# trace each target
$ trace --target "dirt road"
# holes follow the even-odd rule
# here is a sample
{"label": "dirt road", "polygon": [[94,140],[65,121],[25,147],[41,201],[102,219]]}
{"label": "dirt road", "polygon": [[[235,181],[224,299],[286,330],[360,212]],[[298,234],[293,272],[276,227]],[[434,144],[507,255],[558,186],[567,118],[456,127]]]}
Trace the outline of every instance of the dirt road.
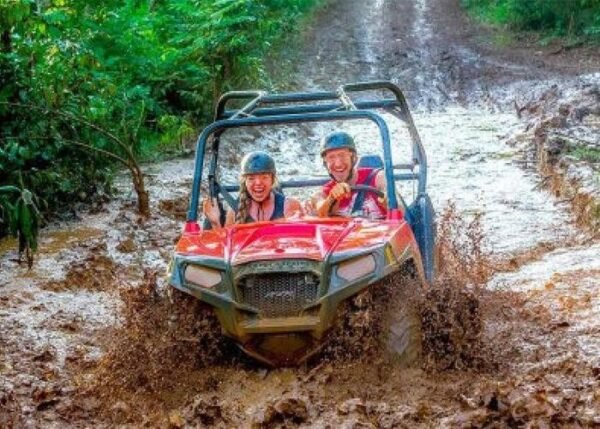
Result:
{"label": "dirt road", "polygon": [[[473,26],[456,6],[457,0],[378,1],[331,0],[307,30],[292,87],[330,89],[343,82],[389,78],[404,88],[430,158],[430,191],[438,213],[446,213],[449,200],[457,207],[447,226],[468,231],[480,219],[483,241],[452,249],[466,258],[480,245],[484,254],[458,278],[480,268],[479,284],[471,285],[480,302],[481,341],[446,353],[446,359],[430,358],[419,368],[405,370],[380,357],[318,360],[302,368],[268,370],[233,352],[214,363],[198,365],[193,338],[162,336],[172,328],[165,304],[163,273],[181,224],[193,166],[190,160],[170,161],[147,169],[155,215],[148,223],[139,224],[125,179],[122,194],[101,213],[84,215],[82,221],[54,226],[43,235],[39,259],[31,272],[15,264],[14,243],[0,243],[0,427],[266,427],[346,427],[351,428],[448,427],[596,427],[600,422],[600,243],[574,227],[568,205],[541,189],[538,172],[523,167],[521,151],[503,142],[519,125],[512,106],[543,91],[554,82],[588,81],[598,85],[598,76],[581,74],[597,70],[600,59],[589,55],[594,50],[554,52],[557,47],[541,48],[523,43],[510,49],[491,45],[495,32]],[[327,127],[308,130],[281,129],[261,141],[275,156],[284,176],[303,175],[320,168],[315,147]],[[348,130],[359,139],[359,150],[367,150],[369,131],[356,126]],[[118,327],[126,324],[130,337]]]}

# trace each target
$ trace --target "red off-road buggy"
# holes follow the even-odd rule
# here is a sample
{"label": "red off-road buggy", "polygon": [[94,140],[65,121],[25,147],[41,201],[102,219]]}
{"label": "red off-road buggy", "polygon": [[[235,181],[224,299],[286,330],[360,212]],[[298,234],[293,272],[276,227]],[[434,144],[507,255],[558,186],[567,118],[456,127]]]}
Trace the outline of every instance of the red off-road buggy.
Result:
{"label": "red off-road buggy", "polygon": [[[419,286],[433,279],[434,213],[426,191],[427,159],[403,94],[398,87],[389,82],[368,82],[341,86],[337,91],[277,94],[256,91],[227,93],[220,98],[213,123],[204,129],[198,139],[194,178],[186,224],[173,256],[169,276],[171,286],[196,298],[211,307],[219,321],[224,334],[232,339],[249,355],[271,365],[293,365],[304,361],[323,346],[344,302],[402,271],[412,272]],[[363,155],[358,165],[384,169],[387,182],[387,219],[371,220],[360,216],[321,218],[311,217],[236,225],[216,230],[201,227],[197,220],[201,189],[206,189],[223,204],[236,208],[237,185],[220,183],[217,171],[221,138],[228,130],[242,127],[356,120],[370,121],[378,128],[383,156]],[[400,306],[388,343],[402,362],[411,363],[420,355],[420,331],[414,308],[407,304]],[[378,111],[386,111],[394,115],[408,131],[405,143],[412,148],[412,159],[404,163],[394,163],[388,125]],[[396,181],[413,181],[416,186],[415,200],[407,205],[397,192]],[[329,179],[317,178],[281,182],[282,192],[289,188],[322,186]],[[246,102],[243,107],[229,110],[227,104]],[[415,283],[400,283],[394,287],[414,287]],[[362,187],[363,192],[376,192],[376,188]]]}

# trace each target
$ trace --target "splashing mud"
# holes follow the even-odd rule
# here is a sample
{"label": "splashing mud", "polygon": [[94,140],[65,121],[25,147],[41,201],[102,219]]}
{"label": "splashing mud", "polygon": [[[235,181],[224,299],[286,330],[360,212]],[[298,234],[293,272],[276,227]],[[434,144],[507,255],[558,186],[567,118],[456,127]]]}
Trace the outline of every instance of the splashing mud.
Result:
{"label": "splashing mud", "polygon": [[323,352],[312,362],[321,365],[326,362],[337,364],[344,362],[365,362],[373,361],[382,362],[390,360],[401,366],[412,366],[419,360],[422,338],[420,330],[419,310],[419,296],[424,291],[413,270],[407,269],[370,286],[365,290],[347,301],[338,310],[337,321],[328,338]]}
{"label": "splashing mud", "polygon": [[[178,395],[196,387],[188,382],[190,374],[218,360],[231,363],[236,354],[230,353],[224,357],[223,353],[228,344],[221,336],[220,327],[211,310],[197,300],[175,291],[168,296],[157,287],[157,272],[148,270],[144,274],[144,283],[139,287],[124,290],[120,293],[124,306],[122,325],[108,329],[104,336],[108,339],[106,352],[91,375],[90,383],[84,386],[81,393],[84,398],[92,397],[109,406],[99,412],[115,423],[124,423],[151,413],[153,409],[164,401],[168,403],[178,399]],[[115,402],[123,406],[115,410]]]}
{"label": "splashing mud", "polygon": [[[508,400],[494,390],[494,373],[515,356],[496,350],[515,340],[512,312],[524,304],[507,293],[488,291],[482,286],[489,276],[490,260],[480,246],[484,238],[477,220],[464,221],[451,206],[441,218],[440,229],[448,232],[440,244],[440,282],[424,291],[410,272],[389,279],[348,301],[340,314],[339,322],[324,350],[301,368],[268,369],[246,358],[221,337],[214,317],[197,301],[179,293],[170,298],[157,284],[155,272],[147,271],[142,286],[122,291],[123,322],[105,335],[107,352],[91,369],[78,368],[82,375],[77,403],[102,421],[112,424],[136,424],[214,427],[311,427],[325,424],[344,425],[377,422],[378,427],[422,427],[450,417],[434,404],[447,402],[450,391],[471,410],[449,420],[463,418],[467,421],[495,420],[500,414],[494,403]],[[424,358],[416,368],[406,369],[406,362],[397,360],[387,347],[390,324],[389,315],[397,313],[398,305],[408,305],[422,316]],[[482,390],[475,395],[463,382],[457,382],[463,376]],[[434,385],[437,393],[430,397]]]}
{"label": "splashing mud", "polygon": [[434,284],[425,293],[421,301],[421,313],[424,339],[424,349],[428,367],[440,369],[481,367],[486,359],[481,339],[484,321],[480,306],[485,293],[483,286],[491,273],[491,255],[484,249],[485,235],[482,228],[481,220],[482,214],[478,213],[471,220],[460,215],[454,204],[450,204],[439,217],[437,228],[438,241],[436,251],[438,270]]}

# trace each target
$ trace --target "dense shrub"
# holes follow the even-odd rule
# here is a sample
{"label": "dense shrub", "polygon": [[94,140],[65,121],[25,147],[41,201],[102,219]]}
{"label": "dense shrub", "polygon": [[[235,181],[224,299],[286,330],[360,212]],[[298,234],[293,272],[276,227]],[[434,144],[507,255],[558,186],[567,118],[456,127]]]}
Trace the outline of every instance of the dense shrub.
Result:
{"label": "dense shrub", "polygon": [[478,15],[489,21],[507,25],[514,29],[533,30],[548,32],[561,36],[587,36],[600,39],[600,0],[461,0],[464,6]]}
{"label": "dense shrub", "polygon": [[[17,185],[17,177],[22,177],[25,187],[44,198],[51,212],[91,195],[108,184],[115,160],[128,158],[148,159],[158,153],[178,151],[183,142],[190,139],[198,127],[210,117],[214,98],[224,90],[252,85],[267,85],[262,63],[273,43],[296,27],[302,15],[314,7],[319,0],[140,0],[92,2],[81,0],[0,0],[0,185]],[[7,230],[0,217],[0,236]]]}

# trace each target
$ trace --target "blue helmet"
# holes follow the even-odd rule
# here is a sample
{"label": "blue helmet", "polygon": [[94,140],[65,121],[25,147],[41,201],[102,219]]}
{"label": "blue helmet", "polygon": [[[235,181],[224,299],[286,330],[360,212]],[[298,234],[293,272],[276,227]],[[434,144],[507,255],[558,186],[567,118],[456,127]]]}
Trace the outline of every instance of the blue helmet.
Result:
{"label": "blue helmet", "polygon": [[320,152],[322,158],[326,152],[332,150],[345,148],[350,150],[356,154],[356,146],[354,140],[348,133],[341,131],[337,131],[329,134],[322,139],[321,144]]}
{"label": "blue helmet", "polygon": [[267,173],[276,174],[275,163],[273,159],[268,153],[261,151],[253,151],[244,156],[241,162],[241,175]]}

